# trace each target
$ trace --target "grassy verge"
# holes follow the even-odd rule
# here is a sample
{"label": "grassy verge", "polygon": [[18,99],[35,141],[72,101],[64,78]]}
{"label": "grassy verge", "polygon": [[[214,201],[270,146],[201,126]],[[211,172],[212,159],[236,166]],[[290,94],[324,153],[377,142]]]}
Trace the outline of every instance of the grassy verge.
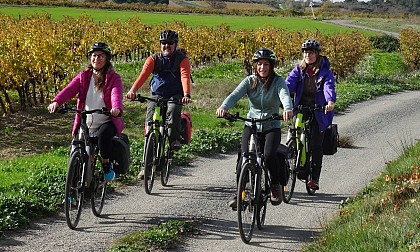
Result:
{"label": "grassy verge", "polygon": [[[12,230],[25,227],[30,220],[43,216],[53,214],[61,210],[61,204],[64,187],[64,179],[67,165],[68,153],[68,147],[59,147],[50,152],[39,155],[14,159],[9,161],[0,161],[0,230]],[[198,156],[235,150],[239,141],[242,124],[230,124],[223,120],[215,118],[214,112],[226,96],[239,82],[244,76],[245,72],[239,63],[233,62],[231,64],[210,66],[194,71],[193,103],[184,109],[192,113],[194,131],[191,144],[182,149],[175,157],[178,164],[186,164]],[[372,98],[374,96],[411,89],[420,89],[420,74],[406,73],[401,63],[403,59],[397,54],[375,52],[367,59],[352,77],[337,84],[338,101],[336,107],[338,111],[342,111],[350,104]],[[132,165],[130,173],[120,178],[116,182],[124,185],[132,182],[139,169],[142,152],[142,140],[141,135],[143,122],[146,109],[144,105],[127,102],[125,119],[127,126],[125,130],[129,135],[131,140]],[[117,71],[125,76],[132,76],[124,84],[127,89],[139,72],[138,65],[127,65],[116,65]],[[245,112],[247,105],[245,98],[231,110]],[[156,241],[160,239],[164,247],[167,240],[156,237]],[[382,62],[394,62],[391,66]],[[282,77],[290,69],[285,69]]]}
{"label": "grassy verge", "polygon": [[359,251],[420,251],[420,176],[419,172],[420,162],[420,142],[416,145],[407,149],[402,156],[388,164],[385,171],[379,177],[356,196],[343,203],[338,217],[326,226],[323,233],[316,242],[306,247],[303,251],[321,251],[325,252],[340,251],[354,252]]}

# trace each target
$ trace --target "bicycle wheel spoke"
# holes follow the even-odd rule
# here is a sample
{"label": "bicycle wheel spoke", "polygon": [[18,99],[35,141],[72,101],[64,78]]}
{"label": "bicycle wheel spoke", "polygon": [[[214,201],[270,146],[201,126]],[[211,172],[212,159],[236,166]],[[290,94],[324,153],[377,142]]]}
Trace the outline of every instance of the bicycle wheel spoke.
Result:
{"label": "bicycle wheel spoke", "polygon": [[246,163],[242,168],[242,169],[238,185],[237,209],[238,217],[238,225],[242,241],[247,243],[251,240],[255,223],[256,212],[256,206],[255,187],[256,181],[255,170],[252,164]]}
{"label": "bicycle wheel spoke", "polygon": [[284,191],[283,196],[283,200],[285,203],[289,203],[292,197],[294,190],[296,182],[297,174],[297,166],[296,166],[298,163],[297,158],[297,154],[296,143],[293,138],[287,145],[288,149],[288,153],[286,159],[286,166],[288,174],[287,184],[283,188]]}
{"label": "bicycle wheel spoke", "polygon": [[103,171],[98,171],[95,173],[94,180],[94,189],[91,196],[91,202],[93,214],[98,217],[99,217],[103,209],[105,199],[107,184],[107,182],[103,179],[104,177]]}
{"label": "bicycle wheel spoke", "polygon": [[170,171],[172,163],[172,157],[173,153],[172,152],[169,148],[169,141],[166,145],[165,156],[164,160],[165,159],[163,167],[161,171],[161,184],[164,186],[166,186],[168,182],[169,178]]}
{"label": "bicycle wheel spoke", "polygon": [[156,169],[156,162],[155,162],[157,154],[156,147],[156,138],[154,134],[150,134],[152,135],[149,135],[145,149],[144,171],[144,174],[145,192],[150,195],[153,187],[154,179],[154,173]]}
{"label": "bicycle wheel spoke", "polygon": [[82,207],[84,191],[83,186],[82,188],[83,183],[82,179],[83,165],[84,164],[83,157],[81,153],[77,151],[72,153],[70,159],[69,164],[66,181],[64,205],[65,209],[66,221],[70,229],[75,229],[80,219]]}

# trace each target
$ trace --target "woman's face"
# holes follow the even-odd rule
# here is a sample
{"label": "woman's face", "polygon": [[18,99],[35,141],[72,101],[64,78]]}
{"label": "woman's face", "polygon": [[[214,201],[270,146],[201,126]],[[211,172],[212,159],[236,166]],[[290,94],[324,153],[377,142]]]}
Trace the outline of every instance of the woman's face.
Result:
{"label": "woman's face", "polygon": [[262,59],[260,60],[258,60],[256,64],[257,66],[257,71],[258,75],[262,78],[267,78],[269,76],[270,70],[270,62],[268,60]]}
{"label": "woman's face", "polygon": [[106,54],[102,51],[94,51],[92,54],[90,59],[93,69],[98,70],[102,69],[105,65],[106,61]]}
{"label": "woman's face", "polygon": [[316,55],[315,51],[309,50],[304,50],[303,52],[303,56],[306,64],[312,64],[316,62]]}

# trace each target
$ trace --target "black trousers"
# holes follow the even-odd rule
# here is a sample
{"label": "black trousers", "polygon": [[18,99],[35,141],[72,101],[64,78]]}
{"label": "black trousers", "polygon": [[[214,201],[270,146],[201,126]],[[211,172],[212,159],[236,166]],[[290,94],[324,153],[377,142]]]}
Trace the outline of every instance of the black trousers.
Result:
{"label": "black trousers", "polygon": [[310,125],[312,138],[311,137],[312,159],[312,179],[315,180],[319,180],[321,171],[323,156],[323,141],[325,133],[324,131],[320,133],[319,126],[319,125],[316,119],[317,118],[313,118]]}
{"label": "black trousers", "polygon": [[[279,128],[276,128],[259,134],[261,147],[264,153],[265,161],[266,166],[269,171],[272,185],[286,185],[286,175],[285,171],[284,162],[281,162],[277,151],[280,144],[281,138],[281,132]],[[241,154],[248,150],[249,145],[249,141],[252,131],[251,127],[245,126],[242,134],[241,147]],[[240,172],[242,162],[241,158],[238,163],[236,173],[237,177],[237,181],[239,181]]]}
{"label": "black trousers", "polygon": [[103,124],[99,127],[98,132],[97,139],[100,152],[102,159],[108,159],[111,157],[112,149],[112,140],[114,136],[115,136],[117,132],[115,127],[111,120],[108,122]]}

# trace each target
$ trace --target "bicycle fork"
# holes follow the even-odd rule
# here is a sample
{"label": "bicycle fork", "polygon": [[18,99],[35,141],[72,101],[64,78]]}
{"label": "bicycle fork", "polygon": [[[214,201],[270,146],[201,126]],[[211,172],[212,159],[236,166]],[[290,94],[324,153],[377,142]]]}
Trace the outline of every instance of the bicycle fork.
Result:
{"label": "bicycle fork", "polygon": [[295,127],[297,129],[296,140],[296,146],[298,151],[298,155],[297,159],[299,163],[297,164],[301,167],[304,167],[306,162],[308,150],[308,146],[306,142],[306,134],[304,130],[305,124],[304,126],[303,118],[303,114],[299,112],[296,118]]}

